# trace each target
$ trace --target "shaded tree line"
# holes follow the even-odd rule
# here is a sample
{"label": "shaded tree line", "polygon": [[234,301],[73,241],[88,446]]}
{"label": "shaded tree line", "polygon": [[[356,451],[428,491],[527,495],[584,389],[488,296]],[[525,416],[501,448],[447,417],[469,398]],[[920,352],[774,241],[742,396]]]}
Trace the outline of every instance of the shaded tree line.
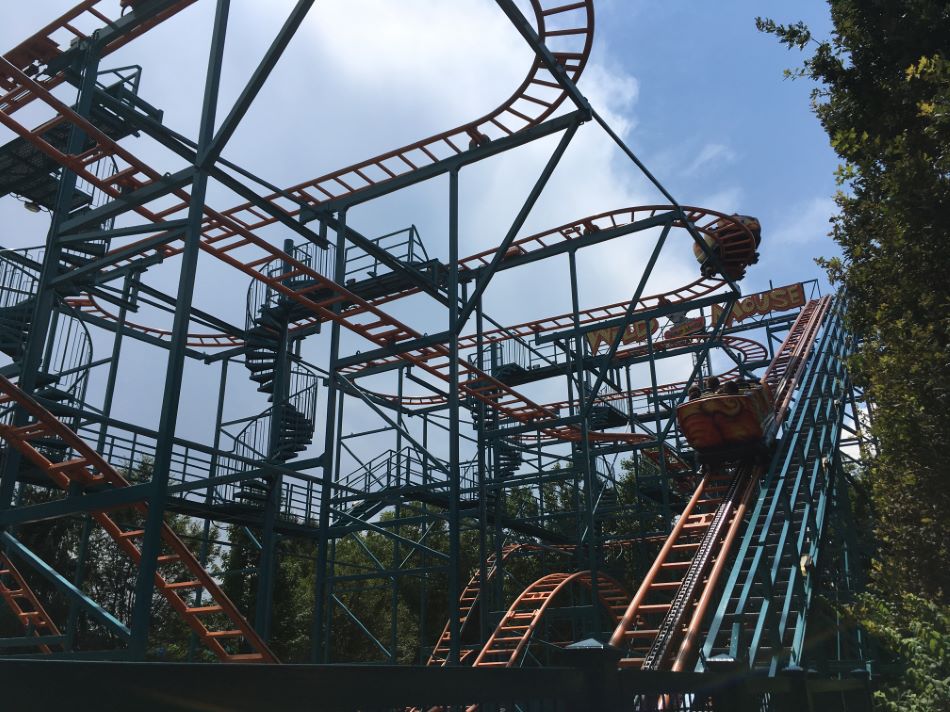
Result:
{"label": "shaded tree line", "polygon": [[848,326],[861,339],[851,365],[853,377],[864,390],[869,408],[867,424],[874,446],[864,453],[865,468],[854,477],[861,527],[869,552],[869,592],[849,611],[878,642],[878,705],[884,710],[933,710],[950,708],[950,490],[947,461],[950,450],[950,255],[946,246],[950,231],[950,5],[940,0],[828,0],[834,29],[829,39],[817,39],[804,23],[782,24],[759,18],[757,26],[806,56],[803,65],[787,74],[815,81],[812,106],[841,161],[837,175],[841,188],[836,198],[839,211],[832,221],[832,236],[841,249],[841,257],[819,261],[848,297]]}

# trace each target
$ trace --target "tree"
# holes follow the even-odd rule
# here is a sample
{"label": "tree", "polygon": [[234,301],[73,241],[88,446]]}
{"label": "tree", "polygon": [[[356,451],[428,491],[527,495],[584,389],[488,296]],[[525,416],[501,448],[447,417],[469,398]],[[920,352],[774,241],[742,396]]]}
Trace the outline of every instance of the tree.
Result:
{"label": "tree", "polygon": [[847,295],[849,327],[862,339],[851,365],[853,375],[873,405],[872,435],[878,447],[861,478],[872,494],[870,520],[877,549],[872,565],[869,597],[857,611],[863,623],[909,666],[896,684],[886,683],[877,698],[886,709],[933,709],[950,704],[950,690],[938,681],[950,678],[950,659],[935,653],[933,665],[916,658],[915,631],[935,636],[934,652],[948,650],[946,623],[950,601],[950,491],[946,479],[946,458],[950,450],[950,389],[946,373],[950,360],[950,256],[945,245],[950,232],[950,8],[942,0],[829,0],[834,29],[831,39],[818,41],[803,23],[784,25],[759,18],[756,25],[789,47],[811,51],[802,68],[788,73],[814,80],[813,108],[843,163],[838,170],[840,214],[833,221],[833,236],[843,252],[841,258],[820,261]]}

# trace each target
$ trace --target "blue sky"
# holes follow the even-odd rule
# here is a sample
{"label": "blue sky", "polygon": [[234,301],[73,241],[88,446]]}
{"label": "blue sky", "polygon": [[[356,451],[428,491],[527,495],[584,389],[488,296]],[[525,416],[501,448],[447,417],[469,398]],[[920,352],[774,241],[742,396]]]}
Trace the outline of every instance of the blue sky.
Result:
{"label": "blue sky", "polygon": [[[805,20],[819,36],[829,31],[826,3],[816,0],[766,5],[745,0],[715,4],[698,0],[595,0],[597,19],[593,56],[579,87],[681,203],[758,216],[763,224],[762,258],[743,284],[744,292],[821,276],[812,258],[833,253],[827,221],[833,210],[835,156],[809,108],[809,84],[783,80],[783,70],[801,61],[754,27],[755,14],[769,12],[777,21]],[[467,121],[499,104],[521,80],[532,57],[523,41],[491,0],[319,0],[224,154],[277,184],[290,185]],[[214,2],[203,0],[120,51],[106,65],[143,64],[142,96],[164,110],[167,125],[195,137]],[[522,234],[549,228],[606,210],[662,201],[596,125],[582,127]],[[462,255],[497,245],[554,145],[549,139],[468,169],[462,174]],[[351,212],[351,224],[372,237],[416,223],[432,255],[446,258],[446,184],[437,179]],[[486,294],[486,307],[501,323],[510,324],[568,311],[565,259],[500,274]],[[222,91],[222,115],[236,96],[293,4],[291,0],[234,1]],[[645,257],[646,241],[627,240],[584,251],[580,258],[582,308],[629,300]],[[196,304],[242,324],[246,279],[203,255]],[[190,364],[185,387],[207,398],[191,397],[179,432],[207,438],[213,410],[214,376]],[[4,248],[43,243],[47,216],[30,214],[8,197],[0,202]],[[0,28],[0,42],[8,48],[71,6],[73,1],[51,0],[19,7]],[[158,395],[155,365],[162,355],[132,344],[119,379],[138,395]],[[684,284],[699,275],[687,243],[679,242],[658,266],[649,293]],[[391,309],[422,331],[434,332],[432,305],[405,300]],[[155,419],[160,398],[140,397],[118,403],[119,414],[146,425]],[[179,167],[175,160],[143,138],[127,145],[162,171]],[[230,401],[233,417],[264,406],[263,398],[249,387]],[[176,261],[149,270],[151,283],[173,292],[177,277]],[[220,208],[243,202],[214,185],[209,198]],[[307,355],[320,362],[326,339],[309,340]],[[559,400],[561,395],[538,388],[537,399]],[[353,336],[345,347],[366,348]]]}
{"label": "blue sky", "polygon": [[827,3],[813,0],[791,3],[767,3],[733,0],[721,3],[675,1],[665,3],[616,0],[606,3],[599,15],[598,27],[608,66],[615,64],[637,79],[640,94],[632,112],[637,124],[630,140],[676,198],[687,203],[722,197],[717,204],[700,203],[703,207],[747,212],[760,218],[763,225],[762,261],[750,271],[746,290],[771,278],[777,283],[821,275],[811,260],[815,256],[833,254],[836,247],[826,235],[835,187],[833,172],[837,164],[826,135],[809,109],[811,85],[806,80],[784,80],[783,69],[800,65],[801,57],[755,29],[754,18],[763,14],[783,23],[804,20],[819,37],[831,31]]}

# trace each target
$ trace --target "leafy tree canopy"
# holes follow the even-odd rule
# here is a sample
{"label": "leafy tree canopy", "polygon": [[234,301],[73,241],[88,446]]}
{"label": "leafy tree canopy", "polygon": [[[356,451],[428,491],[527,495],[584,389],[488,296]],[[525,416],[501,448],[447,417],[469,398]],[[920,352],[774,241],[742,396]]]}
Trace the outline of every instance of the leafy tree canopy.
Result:
{"label": "leafy tree canopy", "polygon": [[[833,222],[833,234],[843,257],[821,261],[848,294],[850,327],[861,339],[851,370],[874,406],[871,433],[877,445],[863,478],[871,497],[870,517],[878,546],[871,572],[871,595],[859,611],[865,625],[911,665],[897,686],[885,687],[879,697],[887,709],[937,709],[950,704],[948,657],[946,620],[950,593],[950,539],[947,528],[950,506],[946,459],[950,453],[950,392],[947,375],[950,358],[950,255],[946,246],[950,231],[950,6],[944,0],[829,0],[834,29],[830,39],[817,40],[803,23],[783,25],[760,17],[757,27],[807,54],[802,67],[787,74],[816,81],[812,105],[842,163],[838,171],[840,212]],[[918,656],[920,644],[930,653]]]}

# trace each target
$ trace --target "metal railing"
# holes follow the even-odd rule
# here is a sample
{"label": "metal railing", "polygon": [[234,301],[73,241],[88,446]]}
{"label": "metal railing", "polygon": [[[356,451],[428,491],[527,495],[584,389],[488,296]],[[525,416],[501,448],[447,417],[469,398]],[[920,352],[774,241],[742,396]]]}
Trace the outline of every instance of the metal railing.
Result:
{"label": "metal railing", "polygon": [[[430,259],[415,225],[370,240],[374,245],[383,250],[400,262],[409,265],[423,263]],[[356,245],[351,245],[346,248],[345,271],[345,279],[373,278],[391,270],[375,256],[368,253]]]}

